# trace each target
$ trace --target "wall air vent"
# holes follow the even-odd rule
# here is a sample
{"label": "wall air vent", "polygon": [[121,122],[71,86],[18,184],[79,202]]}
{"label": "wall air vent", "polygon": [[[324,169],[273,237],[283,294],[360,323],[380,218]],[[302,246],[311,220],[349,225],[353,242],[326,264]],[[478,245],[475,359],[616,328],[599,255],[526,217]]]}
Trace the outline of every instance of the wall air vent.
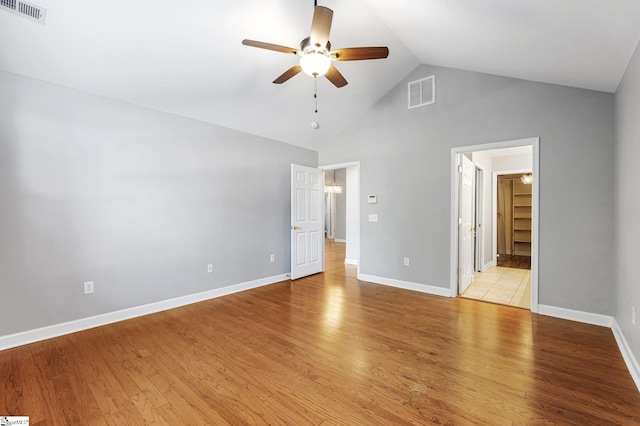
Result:
{"label": "wall air vent", "polygon": [[435,103],[435,75],[434,75],[408,83],[408,108],[410,109]]}
{"label": "wall air vent", "polygon": [[46,9],[42,7],[20,0],[0,0],[0,9],[8,11],[43,24],[45,23]]}

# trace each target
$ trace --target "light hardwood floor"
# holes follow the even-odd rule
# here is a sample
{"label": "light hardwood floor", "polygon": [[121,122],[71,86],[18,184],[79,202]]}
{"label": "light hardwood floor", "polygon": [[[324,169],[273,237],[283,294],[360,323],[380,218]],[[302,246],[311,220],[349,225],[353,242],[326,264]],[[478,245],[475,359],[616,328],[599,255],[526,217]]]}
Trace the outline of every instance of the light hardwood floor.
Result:
{"label": "light hardwood floor", "polygon": [[445,298],[356,281],[355,267],[343,265],[344,245],[330,244],[325,273],[292,282],[288,281],[172,310],[0,352],[0,415],[30,415],[31,425],[91,425],[184,424],[397,425],[456,424],[506,425],[529,424],[623,425],[640,423],[640,396],[628,372],[609,329],[537,315],[525,310],[459,298]]}

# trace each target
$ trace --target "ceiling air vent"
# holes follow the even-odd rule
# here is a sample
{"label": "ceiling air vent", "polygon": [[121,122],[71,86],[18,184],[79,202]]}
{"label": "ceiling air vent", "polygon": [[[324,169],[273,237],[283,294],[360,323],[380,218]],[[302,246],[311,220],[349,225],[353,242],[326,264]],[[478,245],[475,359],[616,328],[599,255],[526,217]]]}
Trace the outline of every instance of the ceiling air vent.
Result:
{"label": "ceiling air vent", "polygon": [[45,24],[46,10],[45,8],[20,0],[0,0],[0,9],[6,10],[29,19],[36,21],[42,24]]}
{"label": "ceiling air vent", "polygon": [[435,75],[433,75],[422,79],[414,81],[408,83],[408,108],[410,109],[435,103]]}

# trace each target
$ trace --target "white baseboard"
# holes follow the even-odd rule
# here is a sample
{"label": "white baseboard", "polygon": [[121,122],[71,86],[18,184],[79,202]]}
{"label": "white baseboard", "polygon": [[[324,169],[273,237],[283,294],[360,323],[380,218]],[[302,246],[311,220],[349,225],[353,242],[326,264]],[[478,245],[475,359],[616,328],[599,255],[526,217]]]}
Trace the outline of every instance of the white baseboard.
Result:
{"label": "white baseboard", "polygon": [[357,265],[358,263],[358,261],[354,259],[345,259],[345,264],[353,265]]}
{"label": "white baseboard", "polygon": [[185,296],[135,307],[125,309],[104,314],[63,323],[0,337],[0,350],[3,350],[76,332],[150,314],[215,298],[284,281],[289,279],[289,274],[280,275],[256,280]]}
{"label": "white baseboard", "polygon": [[337,243],[346,243],[346,239],[337,239],[337,238],[333,240]]}
{"label": "white baseboard", "polygon": [[432,286],[428,285],[409,282],[393,279],[369,275],[363,274],[358,274],[358,280],[400,288],[424,293],[447,297],[451,297],[451,292],[450,288]]}
{"label": "white baseboard", "polygon": [[612,330],[617,343],[626,365],[634,381],[639,392],[640,392],[640,365],[631,350],[617,322],[614,317],[613,321]]}
{"label": "white baseboard", "polygon": [[539,305],[539,314],[580,322],[604,327],[611,328],[617,344],[627,367],[638,390],[640,393],[640,365],[631,350],[617,322],[614,317],[598,314],[589,313],[561,308],[545,305]]}
{"label": "white baseboard", "polygon": [[482,266],[482,272],[484,272],[491,268],[491,267],[495,266],[495,262],[493,261],[489,261],[489,262]]}
{"label": "white baseboard", "polygon": [[599,314],[596,314],[579,311],[539,304],[538,307],[538,314],[564,319],[600,326],[611,328],[613,324],[613,317]]}

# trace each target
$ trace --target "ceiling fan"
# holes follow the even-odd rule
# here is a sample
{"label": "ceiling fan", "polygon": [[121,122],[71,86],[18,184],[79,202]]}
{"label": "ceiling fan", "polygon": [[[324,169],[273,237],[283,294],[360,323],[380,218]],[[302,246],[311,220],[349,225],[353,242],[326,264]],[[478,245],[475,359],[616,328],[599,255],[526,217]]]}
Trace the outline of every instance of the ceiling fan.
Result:
{"label": "ceiling fan", "polygon": [[314,13],[309,37],[302,40],[299,49],[247,39],[242,41],[243,45],[296,55],[300,56],[300,62],[289,69],[272,82],[276,84],[282,84],[302,71],[315,78],[323,75],[338,88],[343,87],[349,83],[331,62],[336,61],[348,61],[378,59],[387,58],[389,53],[388,47],[358,47],[337,49],[332,51],[329,36],[332,23],[333,11],[327,7],[317,6],[317,0],[314,3]]}

